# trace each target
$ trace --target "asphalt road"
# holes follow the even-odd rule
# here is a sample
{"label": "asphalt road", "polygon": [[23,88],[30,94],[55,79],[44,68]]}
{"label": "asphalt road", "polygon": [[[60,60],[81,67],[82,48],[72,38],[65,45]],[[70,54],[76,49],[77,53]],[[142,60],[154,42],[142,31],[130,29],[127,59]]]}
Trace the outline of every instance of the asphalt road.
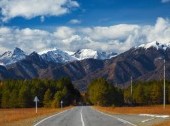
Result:
{"label": "asphalt road", "polygon": [[152,125],[155,123],[157,123],[165,120],[165,118],[160,118],[144,116],[136,115],[109,115],[105,113],[100,112],[95,110],[90,107],[84,106],[86,107],[76,107],[70,110],[68,110],[46,118],[33,125],[36,126],[147,126]]}

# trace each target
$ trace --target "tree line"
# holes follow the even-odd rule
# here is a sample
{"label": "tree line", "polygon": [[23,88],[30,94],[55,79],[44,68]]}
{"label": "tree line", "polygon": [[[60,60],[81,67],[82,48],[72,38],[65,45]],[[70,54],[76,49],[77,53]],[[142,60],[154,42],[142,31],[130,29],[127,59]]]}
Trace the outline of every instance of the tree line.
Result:
{"label": "tree line", "polygon": [[39,101],[38,105],[42,107],[60,107],[60,103],[62,99],[63,103],[63,105],[66,106],[73,104],[77,104],[75,103],[80,100],[80,94],[78,90],[74,88],[74,87],[70,79],[66,78],[63,78],[59,80],[41,80],[37,79],[31,80],[10,80],[0,81],[0,107],[3,108],[21,108],[34,107],[35,105],[34,101],[33,101],[35,96],[37,96],[38,97],[40,101]]}
{"label": "tree line", "polygon": [[[80,101],[82,101],[80,93],[77,89],[75,89],[69,78],[63,78],[59,80],[41,80],[37,79],[29,80],[10,80],[0,81],[0,108],[21,108],[34,107],[35,104],[33,100],[35,96],[38,96],[40,102],[37,104],[41,107],[60,107],[60,102],[63,101],[63,106],[76,105]],[[124,89],[121,89],[117,87],[114,87],[112,83],[108,83],[104,78],[98,78],[89,83],[87,91],[84,96],[84,102],[89,104],[103,106],[113,106],[136,105],[154,105],[163,103],[163,81],[153,81],[145,82],[139,81],[133,83],[133,91],[131,95],[131,88],[130,86]],[[166,80],[166,103],[170,104],[170,82]]]}
{"label": "tree line", "polygon": [[[139,105],[147,105],[162,104],[163,102],[163,81],[151,81],[147,82],[137,81],[139,82],[135,82],[132,87],[133,87],[132,94],[131,93],[131,89],[130,85],[127,89],[124,90],[124,102],[128,104]],[[165,89],[166,103],[169,104],[170,102],[170,82],[168,81],[166,81],[166,91]]]}
{"label": "tree line", "polygon": [[[117,88],[113,86],[115,84],[112,84],[108,83],[105,79],[101,78],[100,78],[93,80],[89,85],[87,91],[87,92],[85,95],[85,100],[91,104],[95,105],[104,106],[113,106],[132,105],[151,105],[162,104],[163,102],[163,81],[153,81],[145,82],[139,81],[134,83],[133,86],[133,91],[131,95],[131,86],[128,87],[124,89]],[[170,82],[168,81],[166,81],[166,103],[169,104],[170,102]]]}

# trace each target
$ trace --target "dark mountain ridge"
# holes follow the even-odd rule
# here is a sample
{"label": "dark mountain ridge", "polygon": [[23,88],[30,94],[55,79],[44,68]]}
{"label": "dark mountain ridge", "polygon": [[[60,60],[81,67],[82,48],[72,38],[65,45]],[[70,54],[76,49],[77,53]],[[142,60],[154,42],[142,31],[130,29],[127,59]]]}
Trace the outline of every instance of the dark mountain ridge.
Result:
{"label": "dark mountain ridge", "polygon": [[88,83],[94,79],[101,77],[106,78],[110,82],[121,87],[124,87],[128,85],[132,75],[133,80],[146,80],[144,81],[153,80],[159,80],[163,79],[163,59],[167,60],[166,61],[166,79],[170,79],[170,48],[163,49],[165,48],[157,48],[154,46],[148,47],[150,48],[140,47],[132,48],[129,50],[108,60],[88,59],[83,60],[79,61],[75,61],[62,64],[52,62],[48,62],[45,60],[35,52],[31,54],[24,59],[6,67],[0,66],[0,80],[7,79],[31,79],[35,78],[44,79],[58,79],[62,77],[70,77],[74,83],[76,87],[82,90],[86,90]]}

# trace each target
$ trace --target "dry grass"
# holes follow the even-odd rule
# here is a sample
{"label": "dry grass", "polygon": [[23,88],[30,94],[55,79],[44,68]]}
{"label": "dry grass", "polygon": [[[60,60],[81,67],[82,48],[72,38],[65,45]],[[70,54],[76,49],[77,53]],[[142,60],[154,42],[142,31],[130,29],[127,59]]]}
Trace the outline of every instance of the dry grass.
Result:
{"label": "dry grass", "polygon": [[[42,117],[41,118],[46,115],[51,115],[49,114],[56,113],[70,108],[72,107],[67,107],[65,108],[61,109],[57,109],[43,108],[39,108],[38,111],[37,115],[35,112],[35,108],[31,108],[17,109],[0,109],[0,126],[12,125],[11,126],[13,125],[11,124],[15,125],[14,124],[24,120],[26,121],[30,120],[28,121],[35,121],[37,119],[41,119],[38,117]],[[32,123],[34,122],[29,122]]]}
{"label": "dry grass", "polygon": [[136,107],[100,107],[96,106],[95,108],[102,111],[109,113],[120,114],[163,114],[170,115],[170,105],[166,106],[166,110],[165,108],[164,110],[162,106],[152,106]]}
{"label": "dry grass", "polygon": [[166,121],[162,123],[155,125],[156,126],[170,126],[170,121],[168,121],[170,120]]}

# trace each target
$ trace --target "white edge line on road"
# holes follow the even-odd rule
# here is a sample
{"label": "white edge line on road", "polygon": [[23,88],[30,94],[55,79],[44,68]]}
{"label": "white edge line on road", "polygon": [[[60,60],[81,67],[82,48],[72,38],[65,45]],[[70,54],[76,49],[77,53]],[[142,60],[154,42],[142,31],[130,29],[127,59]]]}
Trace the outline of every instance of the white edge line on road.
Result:
{"label": "white edge line on road", "polygon": [[164,118],[169,118],[170,116],[168,115],[158,115],[154,114],[156,115],[152,114],[139,114],[139,116],[146,116],[151,117]]}
{"label": "white edge line on road", "polygon": [[137,125],[132,123],[128,121],[115,116],[107,114],[98,110],[91,108],[94,110],[104,115],[115,118],[116,119],[121,122],[126,123],[124,124],[129,124],[133,126],[137,126]]}
{"label": "white edge line on road", "polygon": [[34,125],[35,126],[37,126],[48,119],[49,119],[55,116],[59,115],[68,111],[70,110],[66,110],[64,111],[51,116],[45,118]]}
{"label": "white edge line on road", "polygon": [[149,119],[147,119],[140,122],[144,123],[150,121],[156,118],[151,118]]}
{"label": "white edge line on road", "polygon": [[81,118],[82,126],[86,126],[85,125],[83,118],[82,112],[83,108],[82,108],[80,112]]}

